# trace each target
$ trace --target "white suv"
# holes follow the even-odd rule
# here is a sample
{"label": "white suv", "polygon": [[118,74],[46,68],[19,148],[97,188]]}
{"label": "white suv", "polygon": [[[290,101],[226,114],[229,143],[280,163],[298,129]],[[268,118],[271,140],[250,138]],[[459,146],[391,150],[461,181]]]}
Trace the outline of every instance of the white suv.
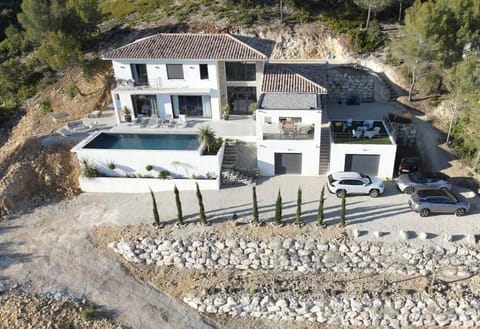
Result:
{"label": "white suv", "polygon": [[378,178],[379,177],[370,176],[357,172],[348,172],[338,172],[328,175],[327,187],[331,193],[335,193],[339,197],[349,194],[368,194],[372,197],[376,197],[384,192],[384,181]]}

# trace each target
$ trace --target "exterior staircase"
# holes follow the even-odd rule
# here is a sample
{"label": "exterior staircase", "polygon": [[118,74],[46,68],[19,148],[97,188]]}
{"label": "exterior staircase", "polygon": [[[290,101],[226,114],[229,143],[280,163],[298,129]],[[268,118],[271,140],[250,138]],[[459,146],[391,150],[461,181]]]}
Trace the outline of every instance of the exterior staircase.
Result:
{"label": "exterior staircase", "polygon": [[225,139],[225,148],[221,174],[222,184],[243,184],[247,185],[254,182],[258,176],[257,170],[253,169],[239,168],[237,164],[238,155],[236,143],[238,142],[234,139]]}
{"label": "exterior staircase", "polygon": [[391,102],[396,102],[397,98],[400,96],[392,84],[390,80],[383,71],[382,73],[378,73],[378,75],[387,88],[389,92],[389,97],[388,101]]}
{"label": "exterior staircase", "polygon": [[322,117],[320,143],[320,157],[319,170],[319,174],[322,175],[326,174],[329,170],[330,160],[330,124],[328,116],[328,113],[325,109],[322,113]]}

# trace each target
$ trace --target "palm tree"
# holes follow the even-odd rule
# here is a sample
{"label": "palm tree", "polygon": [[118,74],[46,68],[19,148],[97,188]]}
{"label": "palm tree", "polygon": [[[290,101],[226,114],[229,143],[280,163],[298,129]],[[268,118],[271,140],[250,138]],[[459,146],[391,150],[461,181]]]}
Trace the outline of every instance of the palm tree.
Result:
{"label": "palm tree", "polygon": [[215,142],[215,134],[213,130],[208,126],[200,127],[197,137],[200,144],[205,144],[208,152],[210,152],[210,148],[212,147]]}

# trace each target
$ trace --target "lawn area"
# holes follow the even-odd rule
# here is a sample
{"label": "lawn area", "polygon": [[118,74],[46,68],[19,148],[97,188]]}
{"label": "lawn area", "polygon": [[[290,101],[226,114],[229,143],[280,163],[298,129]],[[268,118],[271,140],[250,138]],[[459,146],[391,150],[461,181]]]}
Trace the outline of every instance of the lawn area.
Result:
{"label": "lawn area", "polygon": [[378,135],[374,136],[371,138],[365,137],[362,133],[362,136],[357,138],[353,135],[353,131],[358,129],[358,127],[364,127],[364,121],[353,121],[350,126],[343,121],[333,121],[331,126],[333,137],[334,143],[343,144],[392,144],[388,133],[382,121],[373,121],[373,128],[378,127],[380,128]]}

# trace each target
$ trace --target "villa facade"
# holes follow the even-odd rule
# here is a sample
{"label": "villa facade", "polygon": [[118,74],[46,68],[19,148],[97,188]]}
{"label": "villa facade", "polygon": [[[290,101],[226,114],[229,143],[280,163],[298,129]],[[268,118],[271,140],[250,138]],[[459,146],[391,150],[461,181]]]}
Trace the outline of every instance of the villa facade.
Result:
{"label": "villa facade", "polygon": [[[156,34],[136,41],[105,53],[103,59],[112,61],[116,85],[112,91],[117,122],[122,125],[128,120],[124,109],[135,119],[155,118],[161,120],[176,120],[182,117],[199,122],[222,122],[222,108],[229,104],[231,115],[250,115],[254,103],[256,120],[253,135],[244,140],[257,142],[257,169],[261,176],[272,176],[281,174],[312,175],[324,174],[330,171],[357,170],[384,177],[392,177],[396,151],[396,145],[386,126],[379,121],[375,132],[365,133],[362,139],[352,133],[352,123],[342,123],[341,130],[329,120],[338,119],[335,113],[327,113],[327,100],[341,103],[356,94],[355,101],[372,102],[374,97],[374,82],[370,77],[359,83],[350,78],[344,69],[331,70],[327,63],[298,63],[273,62],[269,61],[274,45],[274,41],[228,34]],[[370,118],[359,118],[353,123],[357,131],[373,128],[364,126],[363,121]],[[380,145],[375,145],[375,140],[380,134],[384,137]],[[355,72],[355,79],[365,73]],[[222,137],[236,137],[226,132]]]}

